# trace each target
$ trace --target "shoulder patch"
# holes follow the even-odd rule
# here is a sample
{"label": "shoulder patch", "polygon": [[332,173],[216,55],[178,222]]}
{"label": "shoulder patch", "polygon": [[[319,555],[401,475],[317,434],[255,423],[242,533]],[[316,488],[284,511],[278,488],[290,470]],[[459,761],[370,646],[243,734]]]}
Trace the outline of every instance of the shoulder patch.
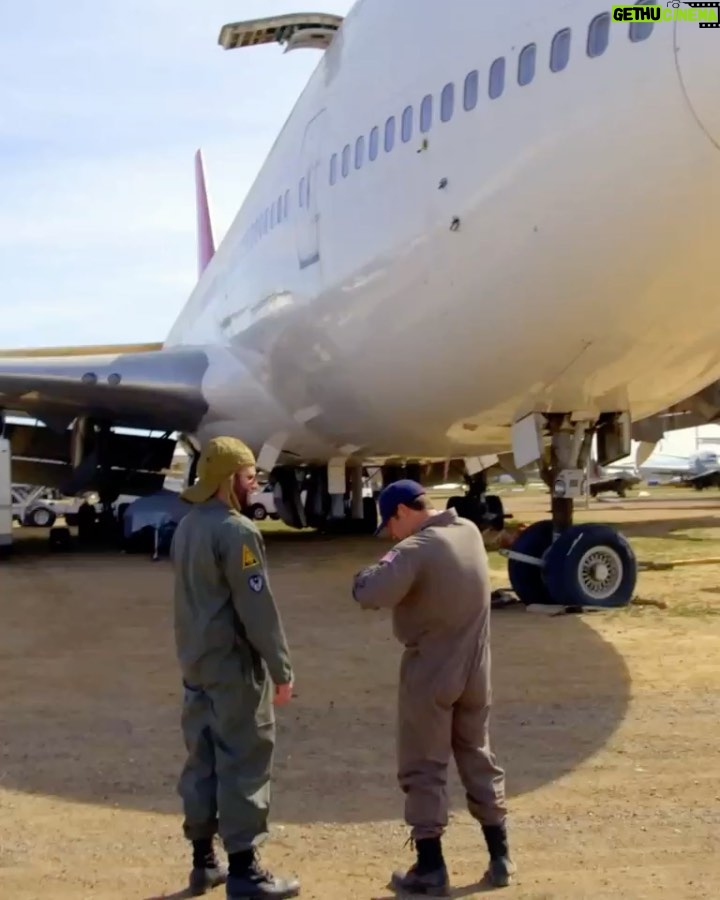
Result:
{"label": "shoulder patch", "polygon": [[252,550],[245,544],[243,544],[242,555],[242,568],[244,569],[259,565],[259,562]]}
{"label": "shoulder patch", "polygon": [[398,556],[399,552],[395,550],[390,550],[380,559],[380,563],[388,564],[393,562]]}
{"label": "shoulder patch", "polygon": [[262,575],[258,574],[252,575],[248,578],[248,584],[251,590],[256,593],[260,593],[263,589],[265,583]]}

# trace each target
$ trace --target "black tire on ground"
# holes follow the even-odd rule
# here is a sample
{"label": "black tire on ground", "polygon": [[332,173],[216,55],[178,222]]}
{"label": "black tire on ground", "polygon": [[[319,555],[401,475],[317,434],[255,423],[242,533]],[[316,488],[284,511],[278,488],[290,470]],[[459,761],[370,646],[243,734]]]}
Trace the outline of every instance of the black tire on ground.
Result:
{"label": "black tire on ground", "polygon": [[554,603],[566,606],[606,608],[617,608],[627,606],[632,599],[637,579],[637,562],[633,549],[625,537],[610,526],[591,524],[573,526],[558,537],[546,554],[543,578],[546,588]]}
{"label": "black tire on ground", "polygon": [[367,534],[374,535],[379,523],[378,507],[375,498],[371,497],[363,497],[363,532]]}
{"label": "black tire on ground", "polygon": [[501,497],[497,495],[486,494],[484,500],[486,507],[486,515],[491,518],[487,520],[490,527],[500,531],[504,528],[505,522],[505,512],[503,503]]}
{"label": "black tire on ground", "polygon": [[[542,568],[511,558],[508,562],[508,574],[511,585],[519,600],[526,605],[536,604],[549,605],[554,603],[544,581]],[[532,524],[520,534],[509,549],[533,557],[541,559],[553,542],[553,528],[551,520],[545,520]]]}
{"label": "black tire on ground", "polygon": [[267,516],[267,511],[264,505],[258,503],[251,506],[249,510],[250,518],[257,521],[263,521]]}
{"label": "black tire on ground", "polygon": [[454,496],[449,498],[446,504],[446,509],[455,509],[459,516],[473,522],[480,529],[486,525],[485,514],[485,507],[475,499],[465,496]]}

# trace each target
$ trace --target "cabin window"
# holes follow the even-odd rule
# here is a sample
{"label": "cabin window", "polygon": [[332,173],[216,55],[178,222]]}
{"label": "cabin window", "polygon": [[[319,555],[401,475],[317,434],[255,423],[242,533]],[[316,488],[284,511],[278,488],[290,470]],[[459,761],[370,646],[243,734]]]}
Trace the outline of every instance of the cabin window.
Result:
{"label": "cabin window", "polygon": [[464,107],[465,111],[471,111],[476,107],[478,99],[479,89],[479,71],[473,70],[466,76],[464,87]]}
{"label": "cabin window", "polygon": [[311,181],[312,171],[308,174],[307,178],[306,201],[306,205],[309,209],[310,206],[311,190]]}
{"label": "cabin window", "polygon": [[[631,22],[629,29],[629,37],[632,42],[640,42],[649,38],[652,33],[654,26],[651,20],[640,22]],[[638,0],[637,5],[657,5],[654,0]]]}
{"label": "cabin window", "polygon": [[355,150],[355,168],[359,170],[362,166],[364,161],[365,144],[365,140],[364,136],[360,136],[356,141]]}
{"label": "cabin window", "polygon": [[373,161],[377,158],[379,149],[379,128],[376,126],[371,129],[369,140],[369,145],[368,150],[369,160]]}
{"label": "cabin window", "polygon": [[409,106],[405,108],[402,117],[402,128],[401,133],[402,141],[406,143],[411,139],[413,131],[413,106]]}
{"label": "cabin window", "polygon": [[505,77],[505,59],[502,57],[495,60],[490,67],[489,78],[489,95],[491,99],[498,99],[502,94],[504,89]]}
{"label": "cabin window", "polygon": [[305,179],[304,177],[300,179],[299,188],[298,200],[300,208],[304,206],[305,188]]}
{"label": "cabin window", "polygon": [[276,208],[277,210],[276,217],[279,224],[282,220],[282,197],[278,197]]}
{"label": "cabin window", "polygon": [[552,72],[556,73],[565,69],[569,62],[571,39],[571,29],[565,28],[557,33],[554,37],[551,46],[550,67]]}
{"label": "cabin window", "polygon": [[433,101],[432,95],[426,95],[421,103],[420,112],[420,129],[422,133],[427,133],[431,128],[432,123]]}
{"label": "cabin window", "polygon": [[330,171],[329,180],[331,185],[335,185],[337,180],[337,168],[338,160],[337,153],[334,153],[331,158],[330,163]]}
{"label": "cabin window", "polygon": [[268,210],[266,209],[263,216],[263,234],[267,234],[268,230],[269,214]]}
{"label": "cabin window", "polygon": [[518,82],[520,86],[525,86],[533,80],[535,74],[536,62],[536,44],[533,43],[525,46],[520,53],[518,63]]}
{"label": "cabin window", "polygon": [[441,122],[448,122],[452,117],[454,109],[454,83],[449,83],[444,88],[441,95]]}
{"label": "cabin window", "polygon": [[276,222],[276,213],[275,204],[273,203],[270,208],[270,227],[271,231],[275,226]]}
{"label": "cabin window", "polygon": [[384,148],[386,152],[390,152],[393,148],[395,139],[395,117],[393,116],[387,120],[385,127],[384,144]]}
{"label": "cabin window", "polygon": [[343,150],[342,157],[342,173],[343,177],[347,177],[349,173],[350,165],[350,158],[351,150],[350,145],[346,145]]}
{"label": "cabin window", "polygon": [[611,22],[610,13],[602,13],[594,18],[590,24],[588,33],[587,54],[592,58],[602,55],[608,47],[609,40],[610,22]]}
{"label": "cabin window", "polygon": [[286,190],[284,198],[284,218],[288,218],[289,213],[290,190]]}

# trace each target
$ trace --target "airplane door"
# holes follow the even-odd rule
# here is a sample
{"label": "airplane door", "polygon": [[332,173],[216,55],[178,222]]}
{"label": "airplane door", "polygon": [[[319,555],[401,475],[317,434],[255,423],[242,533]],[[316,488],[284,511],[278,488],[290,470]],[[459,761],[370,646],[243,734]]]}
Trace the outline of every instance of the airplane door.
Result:
{"label": "airplane door", "polygon": [[321,110],[307,125],[301,151],[297,225],[296,236],[297,242],[298,264],[302,270],[320,263],[320,213],[319,196],[323,129],[325,124],[325,110]]}

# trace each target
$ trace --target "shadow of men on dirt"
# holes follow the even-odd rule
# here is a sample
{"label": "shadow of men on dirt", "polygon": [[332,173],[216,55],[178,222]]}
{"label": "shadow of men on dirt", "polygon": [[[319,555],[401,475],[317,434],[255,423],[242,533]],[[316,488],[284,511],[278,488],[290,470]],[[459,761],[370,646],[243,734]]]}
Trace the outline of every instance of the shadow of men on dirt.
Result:
{"label": "shadow of men on dirt", "polygon": [[[0,703],[3,723],[3,783],[7,788],[79,801],[180,816],[176,784],[185,757],[180,730],[181,689],[174,653],[170,566],[145,560],[67,557],[42,569],[42,589],[28,595],[25,566],[10,576],[16,602],[5,606],[0,637],[0,656],[5,687]],[[290,823],[368,823],[401,815],[402,803],[395,776],[395,714],[399,647],[393,638],[388,614],[359,612],[348,592],[352,573],[378,555],[377,542],[362,540],[298,542],[268,539],[273,588],[280,603],[298,677],[294,703],[278,712],[278,735],[273,787],[273,819]],[[493,613],[494,749],[506,772],[509,797],[537,789],[567,774],[606,743],[626,715],[631,684],[623,657],[581,616],[546,618],[511,607]],[[464,795],[451,765],[451,808],[464,808]]]}

